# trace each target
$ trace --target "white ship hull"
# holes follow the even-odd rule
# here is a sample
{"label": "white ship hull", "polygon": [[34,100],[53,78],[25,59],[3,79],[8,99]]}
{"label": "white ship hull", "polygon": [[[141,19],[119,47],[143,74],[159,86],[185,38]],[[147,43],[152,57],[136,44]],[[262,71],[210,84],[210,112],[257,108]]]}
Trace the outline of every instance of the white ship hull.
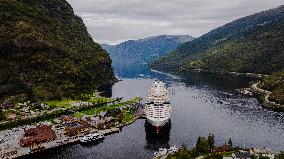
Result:
{"label": "white ship hull", "polygon": [[169,117],[168,119],[160,120],[154,120],[146,117],[148,122],[154,127],[159,128],[159,127],[163,127],[169,120]]}

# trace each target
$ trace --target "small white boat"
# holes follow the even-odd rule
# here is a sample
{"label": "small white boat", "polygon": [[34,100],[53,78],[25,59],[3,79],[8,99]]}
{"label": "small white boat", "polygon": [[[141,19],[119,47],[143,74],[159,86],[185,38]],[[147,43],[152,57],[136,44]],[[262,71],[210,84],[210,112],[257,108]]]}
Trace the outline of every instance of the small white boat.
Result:
{"label": "small white boat", "polygon": [[2,138],[0,138],[0,144],[4,143],[4,139]]}
{"label": "small white boat", "polygon": [[156,152],[154,152],[155,159],[156,158],[163,157],[161,156],[167,155],[168,151],[168,149],[166,148],[158,148],[160,149]]}
{"label": "small white boat", "polygon": [[100,133],[91,133],[93,134],[89,134],[85,136],[80,139],[80,142],[85,143],[93,141],[97,141],[102,140],[104,139],[104,135]]}
{"label": "small white boat", "polygon": [[177,152],[178,152],[179,148],[176,146],[171,146],[168,151],[169,151],[169,154],[173,154]]}
{"label": "small white boat", "polygon": [[159,151],[158,151],[161,156],[166,155],[168,151],[168,149],[166,148],[159,148]]}

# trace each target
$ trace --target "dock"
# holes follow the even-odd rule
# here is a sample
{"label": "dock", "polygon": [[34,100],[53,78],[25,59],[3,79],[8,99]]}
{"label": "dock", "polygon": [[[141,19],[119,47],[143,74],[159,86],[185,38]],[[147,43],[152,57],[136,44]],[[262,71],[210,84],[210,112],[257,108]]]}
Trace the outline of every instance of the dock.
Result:
{"label": "dock", "polygon": [[[14,129],[16,130],[12,130],[8,133],[11,134],[8,136],[15,136],[11,139],[14,139],[6,142],[10,142],[9,143],[8,147],[0,147],[1,149],[0,153],[0,157],[4,159],[11,159],[20,157],[35,153],[37,152],[32,152],[31,148],[29,147],[20,147],[19,142],[21,136],[24,135],[24,130],[18,129],[19,130]],[[77,136],[71,137],[65,136],[63,130],[55,130],[57,137],[55,140],[41,144],[40,146],[44,148],[41,150],[45,150],[58,147],[75,144],[80,142],[80,138],[84,136],[83,134]],[[105,136],[110,135],[114,133],[118,133],[120,131],[120,127],[114,127],[109,129],[99,130],[94,129],[88,133],[91,133],[96,132],[104,134]],[[0,134],[0,135],[4,135],[5,134]]]}

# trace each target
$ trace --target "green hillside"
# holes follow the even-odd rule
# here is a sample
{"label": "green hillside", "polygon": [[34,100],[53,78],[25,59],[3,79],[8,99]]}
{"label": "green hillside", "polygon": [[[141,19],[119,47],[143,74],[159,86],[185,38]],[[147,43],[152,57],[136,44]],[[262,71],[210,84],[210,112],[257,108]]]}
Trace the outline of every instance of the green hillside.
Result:
{"label": "green hillside", "polygon": [[30,96],[44,99],[59,98],[66,96],[72,96],[79,93],[95,89],[99,86],[113,82],[115,78],[112,71],[110,58],[106,51],[101,48],[101,46],[94,42],[88,32],[81,18],[75,15],[71,6],[64,0],[0,0],[0,51],[0,97],[4,98],[5,96],[23,93]]}
{"label": "green hillside", "polygon": [[159,69],[167,69],[169,68],[178,70],[183,69],[204,69],[215,72],[246,72],[270,74],[279,71],[284,68],[284,6],[280,6],[280,7],[242,18],[227,24],[212,31],[190,42],[184,44],[169,54],[157,60],[152,63],[152,68]]}
{"label": "green hillside", "polygon": [[272,93],[269,97],[271,101],[275,101],[277,103],[284,104],[284,70],[269,76],[263,79],[260,84],[260,87],[263,89],[271,91]]}

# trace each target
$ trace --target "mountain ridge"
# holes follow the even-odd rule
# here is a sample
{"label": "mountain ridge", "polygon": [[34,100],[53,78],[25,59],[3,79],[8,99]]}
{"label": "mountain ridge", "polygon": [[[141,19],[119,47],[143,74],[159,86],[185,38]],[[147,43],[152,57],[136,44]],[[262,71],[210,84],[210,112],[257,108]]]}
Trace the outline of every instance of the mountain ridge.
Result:
{"label": "mountain ridge", "polygon": [[141,39],[133,40],[128,40],[119,44],[115,45],[113,45],[101,44],[102,47],[108,51],[112,59],[114,68],[122,68],[126,69],[135,65],[135,66],[140,64],[144,65],[149,63],[154,59],[162,55],[163,55],[169,51],[174,49],[182,43],[193,39],[195,38],[188,35],[156,35],[158,36],[153,36]]}
{"label": "mountain ridge", "polygon": [[[221,52],[225,55],[225,49],[228,53],[228,56],[234,55],[238,58],[242,58],[235,55],[234,51],[227,49],[232,48],[241,52],[245,50],[255,51],[260,51],[264,56],[269,48],[264,46],[271,44],[270,42],[266,40],[262,32],[268,36],[272,40],[276,40],[277,44],[273,45],[276,48],[280,48],[276,51],[280,52],[279,60],[283,58],[281,51],[281,41],[283,41],[283,33],[281,30],[281,26],[283,26],[284,12],[284,7],[283,5],[276,8],[272,9],[241,18],[224,25],[211,31],[192,41],[183,44],[175,50],[163,57],[153,62],[152,67],[157,69],[176,68],[180,69],[181,68],[190,69],[194,68],[209,69],[210,71],[229,72],[244,72],[255,71],[255,73],[269,73],[270,70],[260,69],[256,68],[254,71],[252,68],[246,67],[249,69],[239,69],[228,66],[224,67],[208,64],[212,57],[216,58],[217,54],[220,56]],[[258,43],[264,43],[263,46],[259,45],[257,49],[249,48],[249,45],[246,45],[246,40],[255,43],[250,46],[257,46]],[[280,60],[276,61],[280,67],[275,69],[280,71],[283,66],[280,62]],[[232,59],[227,59],[229,63],[235,65]],[[273,27],[274,31],[269,31],[269,27]],[[236,45],[242,44],[239,49]],[[176,60],[180,63],[175,63]],[[245,55],[249,54],[247,51]],[[214,61],[218,64],[220,62]],[[253,54],[257,56],[257,53]],[[245,61],[248,62],[254,62],[250,61]]]}

